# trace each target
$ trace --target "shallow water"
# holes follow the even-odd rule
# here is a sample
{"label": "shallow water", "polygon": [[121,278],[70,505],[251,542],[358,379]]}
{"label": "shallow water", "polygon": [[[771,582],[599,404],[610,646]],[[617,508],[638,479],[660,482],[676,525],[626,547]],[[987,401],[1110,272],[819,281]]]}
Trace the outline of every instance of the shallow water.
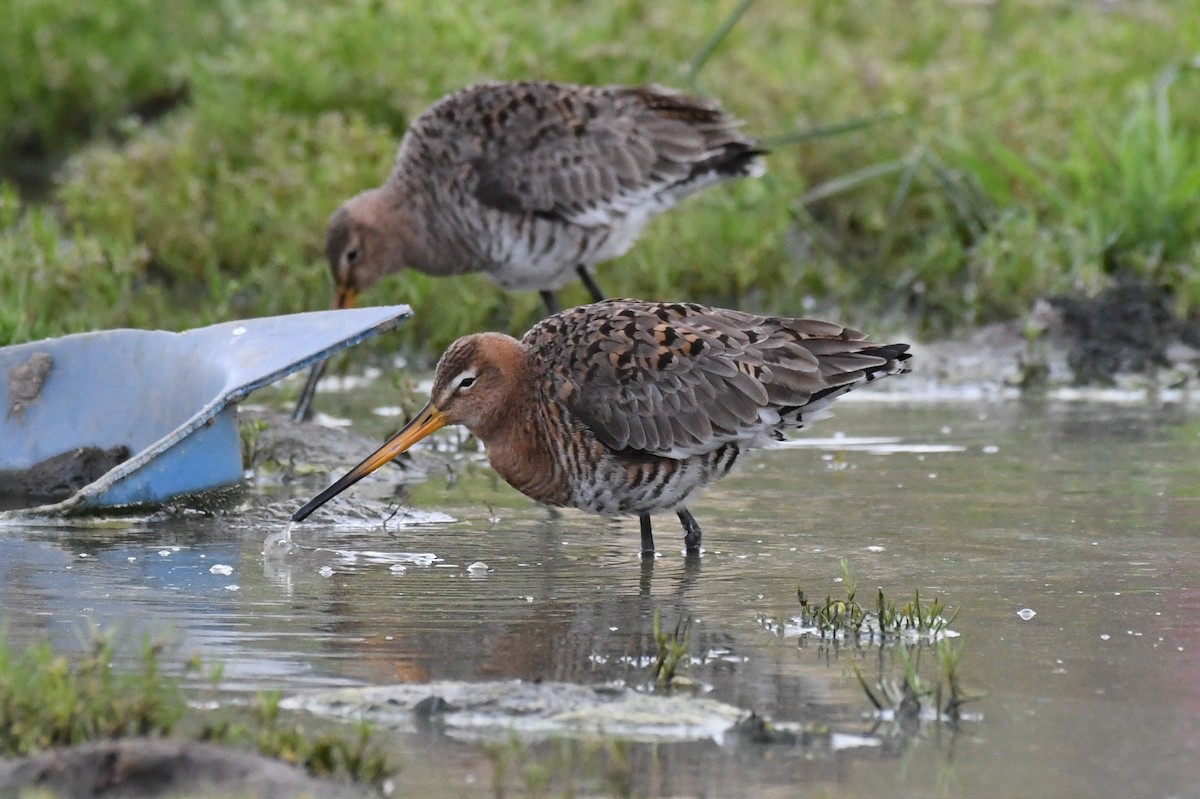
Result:
{"label": "shallow water", "polygon": [[[613,522],[535,507],[477,465],[438,475],[411,488],[407,507],[447,514],[454,520],[380,519],[399,472],[388,468],[294,530],[300,553],[264,563],[262,540],[329,478],[264,484],[247,497],[266,509],[71,529],[17,525],[0,530],[0,604],[16,644],[48,635],[62,648],[76,647],[82,619],[118,627],[126,637],[166,633],[184,654],[222,662],[233,692],[452,680],[646,681],[654,612],[669,626],[685,615],[695,619],[688,676],[712,687],[707,696],[780,720],[822,723],[842,732],[870,733],[869,705],[849,666],[858,662],[869,679],[882,662],[896,676],[890,647],[831,648],[774,632],[799,612],[797,585],[815,597],[844,595],[838,560],[846,557],[868,607],[878,586],[896,600],[940,597],[960,613],[952,625],[965,649],[960,668],[965,686],[988,695],[967,707],[976,716],[957,727],[930,723],[908,737],[885,725],[872,746],[841,749],[705,742],[632,744],[624,778],[598,777],[585,794],[620,790],[647,796],[828,796],[1151,797],[1196,796],[1200,790],[1200,427],[1196,413],[1176,406],[1023,402],[915,403],[863,393],[794,444],[746,457],[741,469],[694,504],[707,550],[697,565],[685,563],[673,515],[656,521],[657,562],[639,562],[637,520]],[[491,795],[493,758],[477,744],[434,731],[394,735],[397,795]],[[374,419],[373,436],[393,422]]]}

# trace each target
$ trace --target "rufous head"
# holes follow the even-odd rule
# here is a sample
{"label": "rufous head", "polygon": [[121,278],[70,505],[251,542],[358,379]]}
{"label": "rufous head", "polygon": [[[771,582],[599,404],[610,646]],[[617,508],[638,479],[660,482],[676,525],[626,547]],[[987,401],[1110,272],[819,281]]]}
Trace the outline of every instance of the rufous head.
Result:
{"label": "rufous head", "polygon": [[425,437],[447,425],[462,424],[487,444],[493,433],[511,423],[515,392],[526,390],[530,383],[527,356],[520,342],[507,335],[496,333],[480,333],[457,339],[445,352],[437,365],[430,401],[405,427],[376,451],[293,514],[292,521],[301,521],[322,505],[364,477],[400,455]]}
{"label": "rufous head", "polygon": [[514,390],[524,389],[529,381],[526,375],[527,357],[521,343],[509,336],[498,333],[480,333],[462,337],[451,344],[439,361],[435,373],[431,402],[439,408],[449,424],[462,424],[486,443],[493,426],[503,424],[511,409],[510,400]]}

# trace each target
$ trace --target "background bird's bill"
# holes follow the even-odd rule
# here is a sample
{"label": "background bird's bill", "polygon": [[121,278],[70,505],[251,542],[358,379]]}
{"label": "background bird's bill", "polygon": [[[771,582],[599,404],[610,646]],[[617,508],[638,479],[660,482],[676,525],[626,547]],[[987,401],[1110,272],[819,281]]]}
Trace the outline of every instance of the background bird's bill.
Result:
{"label": "background bird's bill", "polygon": [[416,443],[446,425],[448,421],[443,413],[431,402],[422,409],[413,420],[381,447],[294,513],[291,519],[295,522],[302,521],[314,511],[347,488],[404,452]]}

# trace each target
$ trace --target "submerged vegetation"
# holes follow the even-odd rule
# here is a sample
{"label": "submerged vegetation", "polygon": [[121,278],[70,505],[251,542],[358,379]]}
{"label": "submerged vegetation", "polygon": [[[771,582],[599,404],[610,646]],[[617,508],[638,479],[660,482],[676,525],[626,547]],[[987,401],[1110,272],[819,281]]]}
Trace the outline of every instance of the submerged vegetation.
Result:
{"label": "submerged vegetation", "polygon": [[[691,299],[764,311],[877,317],[934,331],[1023,315],[1042,294],[1099,289],[1128,274],[1169,286],[1182,311],[1200,310],[1200,204],[1200,77],[1196,69],[1200,8],[1194,0],[1108,3],[981,2],[758,2],[569,4],[556,0],[509,8],[478,1],[436,6],[403,0],[357,0],[347,3],[176,3],[163,13],[142,0],[120,0],[100,6],[16,0],[0,39],[0,172],[0,344],[74,331],[125,325],[183,328],[226,319],[327,307],[330,287],[321,252],[324,221],[341,200],[384,179],[408,120],[447,91],[484,79],[544,78],[598,83],[654,81],[714,95],[772,145],[768,177],[710,191],[655,222],[633,252],[598,271],[600,284],[612,295]],[[536,295],[507,295],[478,275],[444,281],[403,273],[365,295],[366,303],[409,302],[418,314],[399,334],[410,348],[433,354],[458,334],[484,328],[520,330],[541,313]],[[576,286],[563,299],[584,299]]]}
{"label": "submerged vegetation", "polygon": [[529,797],[572,797],[580,794],[625,797],[634,795],[634,766],[629,742],[613,739],[572,740],[558,739],[530,744],[513,733],[504,743],[483,743],[482,750],[491,765],[491,795],[497,799],[513,795]]}
{"label": "submerged vegetation", "polygon": [[963,645],[942,639],[934,644],[935,664],[933,677],[922,677],[920,671],[921,648],[912,654],[904,647],[895,647],[892,660],[899,663],[900,677],[895,677],[884,673],[884,667],[881,661],[879,674],[871,685],[856,662],[853,666],[854,673],[864,693],[875,709],[876,723],[872,731],[878,733],[884,724],[893,724],[900,734],[911,734],[917,731],[922,721],[947,722],[954,725],[963,720],[963,705],[982,698],[982,694],[969,691],[964,686],[960,668]]}
{"label": "submerged vegetation", "polygon": [[[841,582],[845,590],[844,599],[826,595],[823,603],[811,602],[802,587],[796,591],[802,612],[787,625],[770,625],[779,629],[790,629],[804,640],[814,636],[823,646],[850,647],[859,653],[869,646],[878,647],[877,674],[872,682],[865,677],[858,660],[851,661],[851,668],[866,697],[873,707],[876,721],[874,733],[885,723],[894,724],[899,734],[913,734],[924,720],[956,724],[963,718],[962,705],[982,697],[964,688],[960,665],[964,646],[950,626],[958,614],[957,609],[947,617],[945,603],[939,597],[922,604],[919,589],[913,591],[913,600],[900,606],[886,597],[882,588],[877,589],[874,610],[869,610],[858,602],[856,581],[846,560],[840,560]],[[922,676],[921,655],[927,648],[934,652],[933,675]]]}
{"label": "submerged vegetation", "polygon": [[692,617],[681,617],[671,632],[662,628],[660,612],[656,610],[653,619],[653,636],[656,644],[657,652],[651,670],[654,683],[660,689],[669,690],[678,683],[681,669],[687,665],[690,657],[690,645]]}
{"label": "submerged vegetation", "polygon": [[281,717],[280,708],[282,694],[277,691],[259,693],[251,704],[249,716],[241,721],[223,717],[206,722],[199,736],[203,740],[238,746],[252,745],[259,753],[302,767],[316,776],[341,778],[379,784],[393,772],[374,740],[372,726],[360,721],[349,737],[337,732],[314,733]]}

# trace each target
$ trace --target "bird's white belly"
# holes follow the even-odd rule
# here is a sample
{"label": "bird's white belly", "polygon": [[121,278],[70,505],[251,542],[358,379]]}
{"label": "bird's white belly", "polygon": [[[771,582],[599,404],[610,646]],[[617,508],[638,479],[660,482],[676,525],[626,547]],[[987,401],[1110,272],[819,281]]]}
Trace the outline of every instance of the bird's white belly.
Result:
{"label": "bird's white belly", "polygon": [[630,214],[613,220],[608,225],[586,227],[556,220],[534,218],[523,223],[503,225],[503,218],[496,221],[487,258],[490,264],[486,271],[493,280],[506,290],[523,291],[556,290],[575,279],[580,265],[589,267],[620,256],[629,250],[649,218],[649,214]]}

